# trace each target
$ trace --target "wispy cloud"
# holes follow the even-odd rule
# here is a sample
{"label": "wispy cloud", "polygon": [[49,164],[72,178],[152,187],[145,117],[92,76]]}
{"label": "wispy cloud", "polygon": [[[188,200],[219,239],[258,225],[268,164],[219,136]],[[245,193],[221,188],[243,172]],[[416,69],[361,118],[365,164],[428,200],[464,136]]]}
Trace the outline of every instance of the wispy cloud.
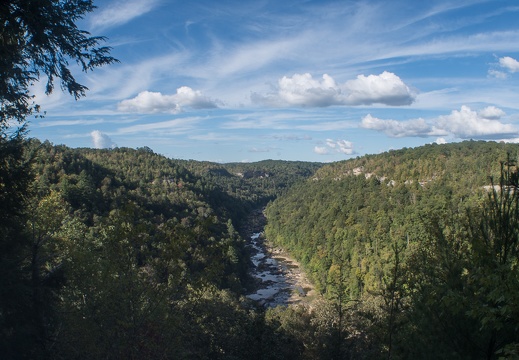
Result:
{"label": "wispy cloud", "polygon": [[145,61],[137,61],[115,65],[109,68],[104,68],[94,74],[89,76],[87,85],[91,90],[88,95],[87,100],[122,100],[128,97],[155,87],[161,87],[164,85],[159,85],[163,79],[169,80],[173,73],[172,69],[178,68],[182,69],[185,63],[190,57],[190,53],[185,51],[179,51],[171,54],[150,56]]}
{"label": "wispy cloud", "polygon": [[171,134],[183,134],[190,131],[194,130],[198,124],[203,120],[199,117],[189,117],[187,118],[183,118],[157,122],[146,124],[142,124],[125,127],[118,129],[117,132],[119,134],[139,134],[148,133]]}
{"label": "wispy cloud", "polygon": [[312,140],[312,137],[308,135],[301,135],[303,136],[295,135],[271,135],[270,138],[283,141],[299,141],[303,140],[304,141],[308,140]]}
{"label": "wispy cloud", "polygon": [[245,136],[233,135],[221,134],[213,132],[209,132],[211,133],[195,135],[191,135],[187,138],[194,140],[206,141],[217,142],[215,143],[222,142],[231,141],[235,142],[252,141],[251,137]]}
{"label": "wispy cloud", "polygon": [[259,153],[270,152],[271,150],[275,150],[275,147],[265,147],[263,148],[253,147],[249,149],[248,152],[255,153]]}
{"label": "wispy cloud", "polygon": [[97,30],[104,30],[108,28],[119,26],[129,22],[134,19],[147,13],[154,9],[159,4],[159,0],[120,0],[111,4],[105,8],[101,8],[99,11],[95,12],[90,21],[91,28]]}
{"label": "wispy cloud", "polygon": [[41,127],[67,126],[88,126],[105,122],[103,119],[80,119],[78,120],[61,120],[45,121],[41,121],[37,124]]}

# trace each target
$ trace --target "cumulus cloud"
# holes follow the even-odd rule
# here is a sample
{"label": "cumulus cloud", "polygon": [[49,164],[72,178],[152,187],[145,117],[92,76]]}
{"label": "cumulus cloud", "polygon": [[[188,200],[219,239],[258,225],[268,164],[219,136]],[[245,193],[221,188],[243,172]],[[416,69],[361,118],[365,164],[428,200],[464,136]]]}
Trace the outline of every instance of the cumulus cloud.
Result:
{"label": "cumulus cloud", "polygon": [[370,76],[359,75],[357,79],[348,81],[345,87],[348,91],[347,98],[349,104],[358,105],[368,105],[377,103],[395,106],[406,105],[410,105],[414,100],[416,95],[397,75],[386,71],[379,75],[368,75]]}
{"label": "cumulus cloud", "polygon": [[512,73],[519,72],[519,61],[510,57],[506,56],[499,59],[499,65],[503,68]]}
{"label": "cumulus cloud", "polygon": [[186,86],[178,88],[176,94],[170,95],[165,95],[159,92],[155,92],[145,91],[140,93],[134,98],[121,101],[118,105],[118,110],[124,112],[149,113],[170,113],[175,114],[183,111],[184,106],[196,109],[205,109],[217,107],[216,102],[204,96],[200,91],[196,91]]}
{"label": "cumulus cloud", "polygon": [[333,153],[342,153],[348,155],[355,154],[353,143],[349,141],[345,140],[338,140],[326,139],[325,146],[314,146],[314,152],[320,155],[325,155]]}
{"label": "cumulus cloud", "polygon": [[274,106],[294,106],[325,107],[335,105],[363,105],[382,104],[394,106],[409,105],[414,101],[416,96],[415,92],[396,75],[386,71],[379,75],[359,75],[355,80],[350,80],[343,84],[337,84],[331,76],[324,74],[321,79],[314,79],[310,73],[296,74],[291,77],[284,77],[279,80],[276,91],[265,95],[254,93],[251,98],[253,102]]}
{"label": "cumulus cloud", "polygon": [[478,112],[478,115],[482,117],[482,118],[496,120],[506,115],[506,114],[503,110],[498,108],[494,106],[490,106],[483,109]]}
{"label": "cumulus cloud", "polygon": [[[505,124],[497,120],[483,117],[475,111],[471,110],[468,106],[462,106],[460,110],[454,110],[448,115],[439,117],[436,121],[437,126],[451,133],[457,137],[466,139],[471,138],[494,138],[511,135],[516,135],[518,130],[516,127],[510,124]],[[492,111],[496,112],[497,108]]]}
{"label": "cumulus cloud", "polygon": [[422,118],[405,121],[389,120],[385,120],[373,117],[371,114],[369,114],[363,118],[361,123],[361,127],[368,129],[384,132],[388,136],[397,138],[402,137],[425,137],[439,135],[446,135],[445,133],[429,124]]}
{"label": "cumulus cloud", "polygon": [[488,107],[478,112],[472,110],[467,106],[462,106],[460,110],[454,110],[448,115],[443,115],[428,122],[423,119],[414,119],[406,121],[386,120],[379,119],[369,115],[365,116],[362,120],[361,127],[383,132],[390,137],[412,137],[445,136],[450,135],[457,138],[466,139],[474,138],[478,139],[497,139],[503,137],[517,136],[518,130],[514,125],[502,123],[499,119],[505,115],[504,111],[493,106]]}
{"label": "cumulus cloud", "polygon": [[93,142],[94,148],[100,149],[107,148],[113,148],[117,147],[117,143],[116,145],[109,136],[105,134],[98,130],[95,130],[90,133]]}
{"label": "cumulus cloud", "polygon": [[446,144],[447,142],[445,138],[441,137],[440,137],[436,139],[435,142],[437,144]]}

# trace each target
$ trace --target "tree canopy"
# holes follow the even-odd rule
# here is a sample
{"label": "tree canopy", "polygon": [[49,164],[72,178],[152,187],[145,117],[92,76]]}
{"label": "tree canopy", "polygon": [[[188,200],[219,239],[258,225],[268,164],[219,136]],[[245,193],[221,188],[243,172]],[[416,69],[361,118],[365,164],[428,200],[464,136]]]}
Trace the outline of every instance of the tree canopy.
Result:
{"label": "tree canopy", "polygon": [[109,55],[111,49],[100,45],[106,38],[98,36],[91,36],[89,32],[78,29],[76,22],[95,8],[92,0],[13,0],[0,2],[0,128],[5,129],[10,121],[24,122],[27,116],[40,111],[39,106],[33,102],[33,97],[30,92],[30,87],[44,76],[46,83],[46,93],[51,94],[58,79],[62,90],[67,92],[77,99],[85,95],[87,87],[77,82],[71,70],[71,62],[75,62],[81,70],[86,72],[100,66],[118,61]]}

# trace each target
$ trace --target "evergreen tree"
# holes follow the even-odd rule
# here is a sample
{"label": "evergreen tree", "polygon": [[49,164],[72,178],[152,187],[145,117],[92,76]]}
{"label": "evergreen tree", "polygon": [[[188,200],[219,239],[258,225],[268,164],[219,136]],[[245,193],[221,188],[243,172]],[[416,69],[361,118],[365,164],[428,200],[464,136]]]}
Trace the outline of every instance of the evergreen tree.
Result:
{"label": "evergreen tree", "polygon": [[76,62],[82,71],[89,71],[97,67],[117,61],[109,55],[110,48],[97,46],[103,41],[104,37],[93,37],[87,32],[77,28],[76,22],[89,12],[94,10],[93,0],[10,0],[0,2],[0,130],[4,131],[11,119],[23,123],[28,115],[39,111],[39,105],[32,103],[29,87],[43,76],[46,78],[46,93],[50,94],[54,88],[54,81],[59,78],[61,88],[69,93],[77,99],[85,95],[86,87],[76,81],[68,66],[70,61]]}

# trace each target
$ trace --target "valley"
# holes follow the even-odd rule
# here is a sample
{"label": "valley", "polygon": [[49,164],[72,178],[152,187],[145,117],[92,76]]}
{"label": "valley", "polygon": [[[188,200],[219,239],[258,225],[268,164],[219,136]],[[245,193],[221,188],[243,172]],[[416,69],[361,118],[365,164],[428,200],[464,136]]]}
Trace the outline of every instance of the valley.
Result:
{"label": "valley", "polygon": [[28,139],[9,142],[9,150],[18,157],[6,157],[0,168],[2,178],[17,177],[3,185],[0,252],[3,277],[0,282],[4,345],[9,354],[24,354],[24,358],[60,358],[301,359],[379,359],[440,358],[445,359],[496,358],[497,354],[513,354],[519,341],[517,330],[519,276],[516,265],[519,258],[519,198],[516,161],[517,145],[470,141],[457,144],[431,145],[367,156],[331,164],[276,161],[242,164],[225,164],[169,159],[146,148],[102,150],[72,148]]}

